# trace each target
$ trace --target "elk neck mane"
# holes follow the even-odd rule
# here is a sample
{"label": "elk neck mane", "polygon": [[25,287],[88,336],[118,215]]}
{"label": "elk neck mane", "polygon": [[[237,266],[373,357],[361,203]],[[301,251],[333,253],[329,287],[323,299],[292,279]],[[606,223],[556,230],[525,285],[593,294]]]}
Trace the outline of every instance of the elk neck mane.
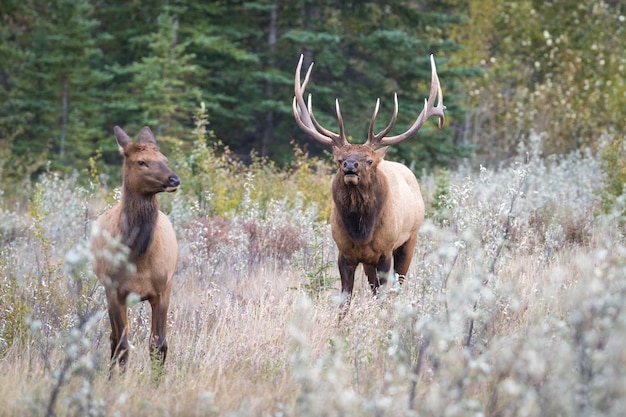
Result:
{"label": "elk neck mane", "polygon": [[129,260],[134,260],[145,253],[148,249],[153,239],[159,211],[158,199],[155,194],[145,195],[141,195],[131,192],[129,188],[124,183],[122,195],[122,208],[120,216],[120,229],[122,237],[122,242],[130,248]]}
{"label": "elk neck mane", "polygon": [[377,225],[382,214],[383,205],[387,199],[389,189],[386,177],[379,170],[378,175],[373,175],[370,184],[362,184],[358,186],[351,186],[345,185],[339,174],[335,178],[335,190],[333,197],[339,217],[349,235],[354,241],[364,243],[372,239],[376,225]]}

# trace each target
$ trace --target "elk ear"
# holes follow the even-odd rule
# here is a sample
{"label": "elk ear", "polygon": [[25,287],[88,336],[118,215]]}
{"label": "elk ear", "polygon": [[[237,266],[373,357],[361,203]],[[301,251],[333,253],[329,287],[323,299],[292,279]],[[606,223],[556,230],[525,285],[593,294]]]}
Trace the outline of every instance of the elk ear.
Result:
{"label": "elk ear", "polygon": [[336,146],[333,145],[332,148],[332,154],[334,159],[337,160],[340,155],[341,149],[343,148]]}
{"label": "elk ear", "polygon": [[151,143],[156,144],[156,141],[154,136],[151,130],[148,126],[144,126],[140,132],[138,136],[138,143]]}
{"label": "elk ear", "polygon": [[124,153],[125,150],[128,145],[131,141],[129,137],[123,129],[116,125],[114,128],[114,134],[121,153]]}
{"label": "elk ear", "polygon": [[389,146],[386,146],[377,150],[375,150],[376,156],[377,154],[378,158],[383,159],[386,153],[389,148]]}

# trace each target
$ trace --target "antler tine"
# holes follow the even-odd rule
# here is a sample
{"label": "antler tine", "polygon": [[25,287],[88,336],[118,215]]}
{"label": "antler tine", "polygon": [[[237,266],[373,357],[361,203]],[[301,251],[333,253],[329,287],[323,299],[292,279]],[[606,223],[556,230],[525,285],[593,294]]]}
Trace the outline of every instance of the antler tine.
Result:
{"label": "antler tine", "polygon": [[301,69],[303,61],[303,54],[301,54],[295,73],[294,84],[294,93],[295,93],[292,106],[295,119],[297,123],[304,132],[308,134],[316,140],[326,145],[332,145],[333,141],[329,138],[321,134],[315,129],[310,117],[306,110],[306,106],[303,99],[302,94],[308,82],[313,65],[312,62],[307,71],[304,82],[301,84]]}
{"label": "antler tine", "polygon": [[338,99],[336,99],[336,112],[338,120],[339,126],[339,140],[342,140],[343,137],[343,142],[347,144],[345,133],[343,120]]}
{"label": "antler tine", "polygon": [[304,80],[301,84],[300,74],[303,61],[303,55],[301,54],[296,70],[294,81],[294,97],[292,106],[295,119],[297,123],[304,132],[308,134],[317,141],[328,146],[336,146],[340,147],[347,143],[343,130],[343,122],[340,117],[340,113],[338,113],[340,128],[340,134],[338,135],[322,127],[314,118],[311,111],[311,101],[309,97],[309,109],[304,102],[303,93],[309,81],[313,65],[312,62],[308,69]]}
{"label": "antler tine", "polygon": [[438,76],[436,72],[436,68],[433,55],[431,53],[430,57],[432,69],[432,73],[431,90],[429,96],[429,102],[434,95],[434,89],[436,83],[437,97],[437,102],[438,104],[435,109],[437,111],[430,115],[435,115],[439,117],[438,128],[442,128],[445,121],[444,111],[447,107],[443,103],[443,96],[441,87]]}
{"label": "antler tine", "polygon": [[370,123],[368,131],[368,138],[365,144],[369,144],[372,139],[374,136],[374,126],[376,118],[377,117],[380,105],[380,98],[377,98],[377,99],[373,113]]}
{"label": "antler tine", "polygon": [[372,146],[376,146],[373,144],[375,135],[374,132],[374,126],[379,109],[380,105],[380,98],[378,98],[376,102],[376,103],[372,117],[370,123],[368,131],[368,137],[366,143],[365,141],[365,145]]}
{"label": "antler tine", "polygon": [[378,146],[378,142],[393,128],[397,120],[398,110],[398,104],[397,93],[394,93],[394,111],[391,119],[389,123],[382,131],[377,134],[374,134],[374,126],[377,115],[379,109],[380,99],[377,99],[377,101],[373,115],[371,120],[369,129],[368,134],[368,138],[365,144],[374,147]]}
{"label": "antler tine", "polygon": [[337,140],[340,138],[338,134],[331,131],[323,127],[316,119],[313,112],[312,105],[312,97],[310,93],[308,96],[308,111],[312,121],[316,129],[324,135],[329,137],[333,139],[333,140]]}
{"label": "antler tine", "polygon": [[[422,126],[427,119],[433,116],[439,117],[438,127],[441,128],[443,126],[445,119],[444,111],[446,107],[443,103],[443,97],[441,88],[437,73],[433,55],[431,53],[430,58],[432,71],[431,82],[431,87],[428,99],[425,99],[424,109],[421,111],[413,125],[405,132],[399,135],[390,137],[386,137],[379,140],[376,146],[387,146],[399,143],[407,139],[419,131]],[[434,105],[435,97],[438,103],[435,107]]]}

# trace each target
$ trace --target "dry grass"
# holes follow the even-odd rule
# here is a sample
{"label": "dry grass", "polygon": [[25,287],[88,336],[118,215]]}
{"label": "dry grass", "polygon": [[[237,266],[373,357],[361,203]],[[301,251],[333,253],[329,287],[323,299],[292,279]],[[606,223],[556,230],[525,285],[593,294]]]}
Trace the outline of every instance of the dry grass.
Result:
{"label": "dry grass", "polygon": [[[29,233],[11,233],[11,245],[2,240],[2,346],[0,361],[0,416],[44,415],[179,416],[469,416],[621,415],[626,397],[626,356],[622,351],[626,336],[625,294],[626,246],[619,218],[597,214],[599,171],[591,156],[574,155],[551,161],[536,158],[497,172],[459,170],[448,175],[449,186],[437,213],[423,227],[408,278],[399,292],[391,290],[373,300],[361,271],[350,313],[341,323],[336,322],[339,284],[311,291],[312,271],[336,276],[328,224],[318,222],[316,211],[304,206],[274,204],[260,216],[254,210],[215,220],[176,215],[180,210],[174,200],[171,216],[179,233],[181,253],[169,318],[169,357],[160,380],[151,368],[148,352],[149,305],[133,305],[131,316],[131,356],[127,373],[108,378],[108,322],[101,288],[95,284],[88,268],[89,254],[78,244],[85,238],[81,221],[59,224],[59,218],[45,213],[49,200],[45,190],[30,214],[2,212],[3,218],[30,218],[35,225]],[[76,204],[64,202],[69,218],[84,216],[88,195],[80,193]],[[11,340],[6,339],[9,324],[21,317],[13,310],[24,306],[23,331],[15,329]],[[46,181],[46,190],[74,189],[73,179]],[[267,248],[288,231],[299,235],[287,252],[280,242]],[[424,178],[423,189],[432,202],[436,180]],[[254,240],[251,227],[264,232],[263,240]],[[226,224],[229,236],[215,235]]]}

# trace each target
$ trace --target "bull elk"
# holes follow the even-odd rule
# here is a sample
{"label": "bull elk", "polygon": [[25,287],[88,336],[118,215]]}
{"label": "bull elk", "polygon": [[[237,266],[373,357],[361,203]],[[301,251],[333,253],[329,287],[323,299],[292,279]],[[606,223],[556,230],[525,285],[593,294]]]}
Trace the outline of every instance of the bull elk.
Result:
{"label": "bull elk", "polygon": [[[164,363],[167,353],[166,328],[172,281],[178,258],[178,246],[174,230],[166,215],[160,211],[156,194],[162,192],[174,192],[179,188],[180,178],[167,166],[167,159],[160,151],[150,127],[143,127],[135,144],[120,127],[115,126],[114,133],[120,152],[124,154],[122,200],[100,216],[97,221],[91,244],[95,259],[95,272],[100,283],[104,285],[108,304],[108,310],[111,326],[111,366],[118,362],[123,370],[128,360],[128,334],[127,301],[129,295],[134,294],[142,301],[149,301],[152,311],[152,322],[149,346],[152,359]],[[128,248],[128,261],[133,267],[115,262],[116,256],[121,250],[119,246],[114,253],[106,250],[113,238]]]}
{"label": "bull elk", "polygon": [[[377,100],[369,126],[367,141],[363,144],[351,144],[347,141],[338,99],[336,102],[336,112],[340,133],[335,133],[321,126],[314,117],[310,93],[306,106],[303,95],[314,64],[310,64],[303,83],[300,76],[303,59],[301,55],[295,73],[293,111],[296,122],[303,131],[319,143],[332,147],[333,156],[338,168],[332,183],[331,232],[338,249],[338,266],[341,279],[343,312],[349,307],[354,285],[355,269],[362,263],[373,294],[377,293],[380,286],[386,283],[393,267],[400,283],[404,280],[411,262],[417,239],[417,232],[424,219],[425,207],[418,182],[414,174],[405,165],[383,159],[388,147],[399,143],[413,136],[431,116],[439,117],[439,129],[444,125],[444,109],[442,93],[432,54],[430,55],[432,74],[429,98],[425,100],[424,107],[411,127],[404,133],[394,136],[387,136],[395,124],[398,113],[398,94],[394,94],[394,112],[388,125],[378,133],[373,132],[381,100]],[[436,97],[438,105],[433,105]]]}

